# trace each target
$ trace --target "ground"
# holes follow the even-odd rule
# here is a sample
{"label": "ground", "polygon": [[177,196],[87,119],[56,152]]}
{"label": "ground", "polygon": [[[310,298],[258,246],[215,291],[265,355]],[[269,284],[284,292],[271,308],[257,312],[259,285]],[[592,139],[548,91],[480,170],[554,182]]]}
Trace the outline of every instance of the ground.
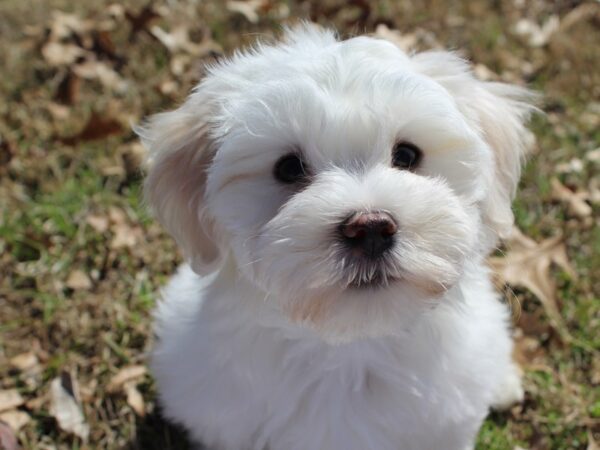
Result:
{"label": "ground", "polygon": [[160,420],[153,384],[143,365],[151,343],[150,316],[159,288],[181,260],[173,242],[149,216],[140,194],[142,150],[130,126],[149,114],[176,106],[201,76],[205,65],[258,37],[270,39],[283,23],[301,17],[337,27],[344,36],[365,32],[404,33],[402,44],[417,48],[455,48],[473,62],[479,77],[529,85],[541,93],[540,112],[530,123],[536,139],[514,206],[518,228],[527,236],[513,239],[492,259],[500,286],[515,312],[516,356],[525,370],[526,401],[506,412],[492,414],[481,431],[477,449],[597,449],[600,438],[600,72],[600,3],[592,1],[468,1],[301,1],[252,0],[245,2],[174,0],[143,2],[2,0],[0,4],[0,416],[10,427],[0,425],[0,440],[8,449],[12,429],[24,449],[164,449],[187,448],[184,433]]}

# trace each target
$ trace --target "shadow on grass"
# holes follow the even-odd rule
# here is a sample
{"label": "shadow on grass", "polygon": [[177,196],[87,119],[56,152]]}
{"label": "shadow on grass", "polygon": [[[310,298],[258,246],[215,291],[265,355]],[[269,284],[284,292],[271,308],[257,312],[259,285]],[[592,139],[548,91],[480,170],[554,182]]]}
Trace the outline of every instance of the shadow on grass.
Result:
{"label": "shadow on grass", "polygon": [[209,450],[204,447],[194,444],[188,439],[186,431],[183,428],[168,422],[162,415],[159,407],[153,413],[137,419],[137,438],[128,445],[127,450]]}

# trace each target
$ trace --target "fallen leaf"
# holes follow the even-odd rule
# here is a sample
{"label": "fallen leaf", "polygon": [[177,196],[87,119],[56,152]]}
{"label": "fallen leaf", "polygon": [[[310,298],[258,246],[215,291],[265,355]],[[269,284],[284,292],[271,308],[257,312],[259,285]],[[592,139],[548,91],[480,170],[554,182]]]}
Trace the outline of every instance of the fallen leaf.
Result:
{"label": "fallen leaf", "polygon": [[123,224],[127,222],[127,217],[124,211],[121,209],[117,207],[113,206],[111,206],[108,212],[108,216],[110,220],[113,224]]}
{"label": "fallen leaf", "polygon": [[140,365],[136,365],[134,366],[128,366],[123,368],[116,374],[111,378],[106,388],[107,392],[112,393],[119,391],[127,382],[138,379],[146,375],[147,371],[147,367]]}
{"label": "fallen leaf", "polygon": [[8,166],[15,154],[15,150],[13,144],[7,140],[0,136],[0,168]]}
{"label": "fallen leaf", "polygon": [[66,286],[74,290],[87,290],[92,287],[92,283],[88,275],[84,272],[80,270],[76,269],[71,272],[68,277],[66,282]]}
{"label": "fallen leaf", "polygon": [[116,48],[108,31],[104,30],[94,30],[93,35],[93,49],[96,54],[103,56],[116,61],[121,61],[122,59],[117,53]]}
{"label": "fallen leaf", "polygon": [[138,33],[147,29],[147,28],[151,22],[160,16],[157,11],[153,9],[152,5],[148,5],[143,8],[140,12],[136,14],[129,10],[125,10],[125,15],[131,26],[130,36],[130,40],[133,40]]}
{"label": "fallen leaf", "polygon": [[600,450],[600,444],[595,440],[594,435],[591,430],[588,430],[588,443],[587,450]]}
{"label": "fallen leaf", "polygon": [[147,154],[146,148],[139,142],[136,142],[126,147],[122,154],[122,158],[125,171],[128,175],[131,175],[139,172],[146,158]]}
{"label": "fallen leaf", "polygon": [[0,411],[3,411],[15,408],[23,404],[24,400],[16,389],[10,389],[8,390],[4,390],[0,391]]}
{"label": "fallen leaf", "polygon": [[600,20],[600,7],[598,3],[583,3],[578,6],[570,11],[562,20],[560,27],[560,31],[566,31],[583,20],[589,20],[591,19]]}
{"label": "fallen leaf", "polygon": [[189,35],[189,30],[185,25],[180,25],[170,32],[164,30],[158,26],[154,26],[150,29],[150,33],[172,53],[184,52],[197,57],[208,56],[211,52],[222,53],[221,47],[211,39],[206,39],[199,43],[192,42]]}
{"label": "fallen leaf", "polygon": [[589,193],[585,192],[574,192],[565,186],[556,178],[552,178],[550,182],[552,189],[552,197],[556,200],[567,203],[570,213],[580,218],[584,218],[590,216],[592,212],[591,206],[585,201],[589,199]]}
{"label": "fallen leaf", "polygon": [[94,214],[88,214],[86,218],[86,223],[92,227],[97,233],[103,233],[108,230],[109,224],[109,219],[105,216]]}
{"label": "fallen leaf", "polygon": [[2,422],[0,419],[0,449],[5,450],[19,450],[20,446],[18,444],[16,437],[12,428],[8,423]]}
{"label": "fallen leaf", "polygon": [[68,106],[52,102],[48,102],[45,106],[52,116],[52,117],[58,121],[63,121],[68,118],[71,110]]}
{"label": "fallen leaf", "polygon": [[553,326],[560,332],[567,333],[557,304],[555,283],[550,273],[551,264],[556,264],[569,274],[571,278],[576,279],[576,274],[569,262],[562,236],[556,236],[538,243],[524,235],[517,228],[513,228],[511,236],[506,243],[508,249],[504,257],[493,257],[489,259],[490,264],[499,280],[503,283],[528,289],[540,300]]}
{"label": "fallen leaf", "polygon": [[228,0],[226,4],[227,9],[231,12],[240,14],[246,18],[250,23],[258,23],[260,17],[259,10],[263,9],[269,2],[262,0],[247,0],[243,1],[235,0]]}
{"label": "fallen leaf", "polygon": [[161,82],[158,86],[158,89],[160,93],[167,96],[171,96],[177,93],[179,89],[178,83],[174,81],[169,79],[170,80],[165,80]]}
{"label": "fallen leaf", "polygon": [[516,328],[513,337],[514,342],[513,353],[513,359],[518,363],[520,367],[526,368],[539,367],[541,366],[545,356],[545,351],[541,345],[539,336],[533,336],[530,334],[525,334],[521,328]]}
{"label": "fallen leaf", "polygon": [[42,55],[48,64],[55,67],[62,66],[69,66],[76,62],[78,59],[82,58],[86,55],[86,51],[80,47],[72,43],[52,42],[48,42],[41,48]]}
{"label": "fallen leaf", "polygon": [[56,93],[54,99],[60,103],[68,105],[72,105],[78,102],[79,96],[81,80],[75,73],[70,70],[68,70],[59,85]]}
{"label": "fallen leaf", "polygon": [[532,47],[541,47],[547,44],[552,36],[560,27],[560,18],[556,15],[551,15],[542,26],[526,18],[523,18],[518,21],[514,28],[515,34],[522,36],[526,39],[528,44]]}
{"label": "fallen leaf", "polygon": [[477,63],[479,64],[475,64],[473,70],[477,78],[484,81],[494,80],[497,79],[497,75],[490,69],[482,63]]}
{"label": "fallen leaf", "polygon": [[597,163],[600,162],[600,148],[597,148],[597,149],[589,151],[586,153],[585,157],[588,161]]}
{"label": "fallen leaf", "polygon": [[87,33],[95,26],[91,20],[85,20],[79,17],[78,15],[65,13],[61,11],[56,10],[52,12],[50,25],[49,40],[59,41],[70,37],[74,34],[83,35]]}
{"label": "fallen leaf", "polygon": [[110,117],[106,117],[95,112],[90,117],[82,130],[74,136],[63,138],[61,140],[64,144],[73,145],[81,141],[85,141],[101,139],[122,132],[123,128],[120,122]]}
{"label": "fallen leaf", "polygon": [[119,93],[123,93],[127,90],[129,85],[127,81],[122,78],[119,74],[105,63],[103,62],[92,59],[87,59],[87,60],[72,67],[73,72],[80,77],[89,80],[98,80],[102,85]]}
{"label": "fallen leaf", "polygon": [[5,422],[15,432],[17,432],[30,421],[30,416],[26,412],[18,410],[11,410],[0,413],[0,421]]}
{"label": "fallen leaf", "polygon": [[181,77],[184,73],[186,69],[191,63],[193,59],[189,55],[185,54],[177,54],[179,55],[174,55],[171,59],[169,63],[169,67],[173,75],[177,77]]}
{"label": "fallen leaf", "polygon": [[142,237],[142,230],[138,227],[132,227],[129,223],[126,215],[124,211],[115,207],[111,207],[109,210],[109,216],[111,223],[111,230],[113,234],[113,238],[110,244],[111,249],[133,248]]}
{"label": "fallen leaf", "polygon": [[77,382],[68,372],[63,372],[60,377],[55,378],[51,383],[50,390],[51,398],[50,413],[56,420],[60,428],[64,431],[76,435],[86,442],[89,435],[89,426],[85,421],[80,405]]}
{"label": "fallen leaf", "polygon": [[397,30],[390,29],[387,25],[383,24],[379,24],[376,28],[374,35],[375,37],[389,41],[397,46],[404,51],[409,51],[414,48],[417,43],[417,38],[415,34],[405,33],[401,33]]}
{"label": "fallen leaf", "polygon": [[128,404],[134,411],[138,416],[143,417],[145,414],[145,407],[143,397],[138,390],[136,386],[136,382],[132,381],[125,383],[124,388],[126,396],[126,400]]}
{"label": "fallen leaf", "polygon": [[141,230],[137,227],[132,227],[126,224],[115,224],[112,228],[114,235],[112,240],[110,244],[111,249],[115,249],[132,248],[136,246],[138,240],[141,236]]}
{"label": "fallen leaf", "polygon": [[583,171],[584,165],[580,158],[573,158],[567,162],[557,164],[555,168],[556,172],[561,173],[579,173]]}
{"label": "fallen leaf", "polygon": [[15,356],[11,358],[9,362],[12,367],[22,372],[37,372],[39,368],[39,360],[37,356],[34,352],[27,352]]}
{"label": "fallen leaf", "polygon": [[116,3],[114,3],[109,5],[106,9],[107,14],[111,16],[116,19],[121,19],[126,16],[125,15],[125,9],[123,5]]}

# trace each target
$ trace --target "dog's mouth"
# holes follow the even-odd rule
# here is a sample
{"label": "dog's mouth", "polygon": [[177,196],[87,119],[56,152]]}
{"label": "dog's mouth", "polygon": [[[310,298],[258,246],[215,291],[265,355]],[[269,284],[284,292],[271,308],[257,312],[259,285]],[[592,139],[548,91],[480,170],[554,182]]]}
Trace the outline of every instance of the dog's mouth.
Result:
{"label": "dog's mouth", "polygon": [[367,278],[359,277],[355,277],[347,284],[347,288],[355,290],[376,290],[386,288],[392,284],[398,281],[398,278],[389,275],[382,271],[377,271],[371,276]]}

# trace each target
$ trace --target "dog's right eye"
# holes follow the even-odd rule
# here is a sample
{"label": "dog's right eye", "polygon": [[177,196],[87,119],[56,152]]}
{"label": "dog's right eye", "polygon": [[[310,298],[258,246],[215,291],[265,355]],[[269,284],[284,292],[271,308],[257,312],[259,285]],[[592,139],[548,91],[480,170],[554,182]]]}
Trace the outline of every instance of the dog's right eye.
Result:
{"label": "dog's right eye", "polygon": [[289,154],[279,159],[274,168],[274,175],[277,180],[283,183],[290,184],[297,183],[303,181],[307,176],[305,165],[301,158],[296,154]]}

